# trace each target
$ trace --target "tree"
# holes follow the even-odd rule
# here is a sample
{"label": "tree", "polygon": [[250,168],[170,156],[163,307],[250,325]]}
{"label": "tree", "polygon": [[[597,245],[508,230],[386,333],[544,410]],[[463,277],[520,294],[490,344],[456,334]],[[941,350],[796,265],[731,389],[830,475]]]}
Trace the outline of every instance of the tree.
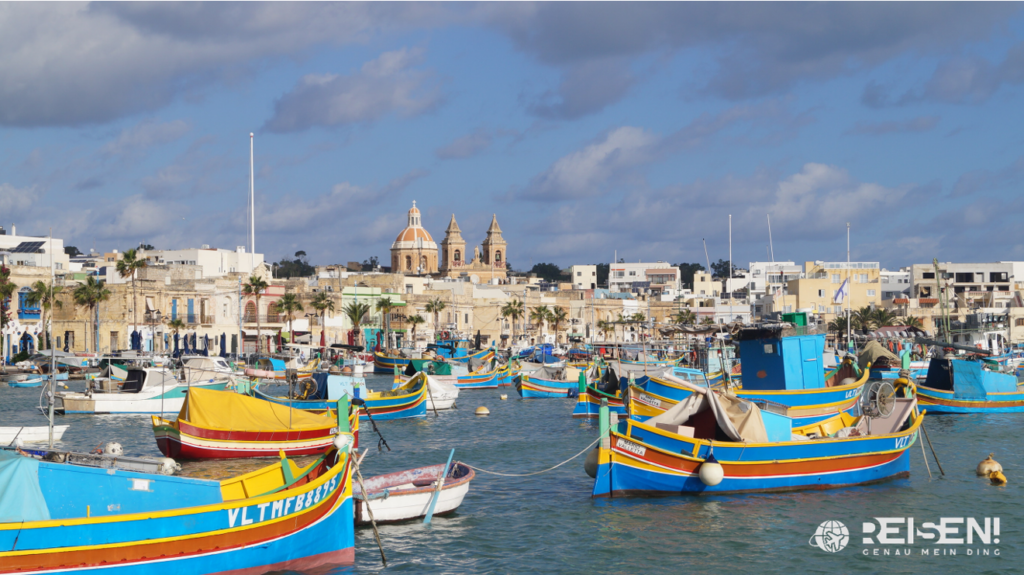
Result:
{"label": "tree", "polygon": [[696,317],[692,310],[688,309],[683,309],[672,316],[672,321],[677,324],[682,325],[692,325],[696,322]]}
{"label": "tree", "polygon": [[[711,264],[712,271],[715,278],[726,279],[730,277],[730,265],[728,261],[720,259],[718,261]],[[732,270],[734,273],[737,269],[736,266],[732,266]],[[693,277],[691,274],[691,282]]]}
{"label": "tree", "polygon": [[700,322],[701,325],[714,325],[715,323],[714,319],[710,317],[704,317]]}
{"label": "tree", "polygon": [[537,326],[538,336],[541,334],[543,327],[543,323],[549,321],[552,313],[546,305],[542,305],[534,308],[530,313],[530,320]]}
{"label": "tree", "polygon": [[609,332],[614,332],[614,324],[610,322],[603,320],[597,321],[597,328],[602,334],[606,341]]}
{"label": "tree", "polygon": [[679,268],[681,273],[681,282],[685,288],[693,289],[694,281],[694,277],[697,272],[705,271],[704,265],[697,263],[681,263],[672,265]]}
{"label": "tree", "polygon": [[8,316],[9,310],[9,300],[18,289],[16,285],[9,280],[11,271],[7,266],[0,266],[0,328],[5,327],[9,320]]}
{"label": "tree", "polygon": [[304,310],[302,303],[295,293],[286,293],[276,302],[276,306],[279,312],[284,313],[289,326],[289,331],[292,343],[296,340],[293,328],[293,320],[295,312],[300,312]]}
{"label": "tree", "polygon": [[433,313],[435,337],[439,330],[438,327],[438,323],[439,313],[446,308],[446,303],[439,298],[435,298],[427,303],[424,309],[428,313]]}
{"label": "tree", "polygon": [[156,249],[153,245],[146,243],[140,243],[140,244],[137,249],[141,251],[151,251]]}
{"label": "tree", "polygon": [[874,310],[872,310],[870,306],[866,306],[852,312],[852,325],[854,329],[869,330],[874,329],[876,325]]}
{"label": "tree", "polygon": [[304,277],[314,276],[316,272],[315,267],[309,264],[306,258],[306,252],[300,250],[295,253],[295,257],[292,261],[286,258],[282,258],[278,263],[274,264],[277,268],[277,277],[281,278]]}
{"label": "tree", "polygon": [[63,249],[67,255],[71,257],[75,257],[83,254],[77,247],[73,246],[67,246]]}
{"label": "tree", "polygon": [[379,261],[377,256],[371,256],[362,262],[362,271],[372,272],[376,268],[379,266]]}
{"label": "tree", "polygon": [[501,307],[500,312],[501,316],[507,318],[511,318],[511,332],[512,338],[514,341],[515,333],[515,326],[519,318],[523,317],[525,313],[523,302],[517,299],[512,299]]}
{"label": "tree", "polygon": [[257,275],[253,274],[248,279],[242,286],[243,295],[250,296],[255,298],[256,308],[257,331],[256,342],[256,353],[259,354],[260,350],[260,340],[262,336],[261,331],[261,323],[259,310],[260,308],[260,300],[263,293],[269,285],[264,279]]}
{"label": "tree", "polygon": [[385,332],[385,337],[387,348],[394,348],[392,341],[392,335],[390,325],[390,315],[394,308],[396,307],[393,301],[388,297],[382,297],[377,300],[375,307],[377,311],[381,316],[381,325]]}
{"label": "tree", "polygon": [[350,321],[357,335],[356,340],[357,346],[362,339],[362,333],[360,329],[361,325],[369,319],[369,314],[371,309],[369,304],[365,303],[352,302],[343,308],[342,312]]}
{"label": "tree", "polygon": [[882,308],[877,308],[872,315],[874,322],[877,327],[883,327],[896,325],[897,316],[892,311]]}
{"label": "tree", "polygon": [[559,326],[568,319],[568,313],[566,309],[561,307],[555,307],[550,310],[549,319],[554,325],[556,341],[558,340],[559,330]]}
{"label": "tree", "polygon": [[831,332],[837,334],[837,341],[842,338],[845,342],[848,322],[846,317],[838,316],[828,323],[827,329]]}
{"label": "tree", "polygon": [[60,286],[51,286],[40,280],[33,283],[26,298],[28,305],[41,307],[41,324],[44,335],[43,340],[46,341],[45,334],[49,332],[47,329],[47,312],[54,306],[61,309],[63,306],[63,301],[57,298],[64,289]]}
{"label": "tree", "polygon": [[415,340],[417,327],[422,324],[426,321],[422,316],[416,314],[407,318],[407,322],[412,326],[412,338],[414,342]]}
{"label": "tree", "polygon": [[170,328],[174,335],[176,340],[178,335],[180,331],[184,329],[186,326],[185,322],[180,318],[175,318],[167,322],[168,328]]}
{"label": "tree", "polygon": [[913,316],[906,316],[903,320],[903,324],[909,327],[919,329],[923,329],[923,322],[921,318]]}
{"label": "tree", "polygon": [[95,319],[95,313],[99,303],[109,300],[111,293],[105,286],[105,281],[101,280],[97,280],[95,276],[91,275],[87,277],[85,282],[80,284],[73,290],[72,296],[77,306],[88,308],[90,320],[93,324],[94,350],[98,352],[98,334],[96,330]]}
{"label": "tree", "polygon": [[[310,304],[317,312],[320,316],[321,336],[322,338],[326,328],[325,319],[327,312],[333,313],[335,309],[333,298],[325,291],[319,291]],[[325,348],[323,353],[327,353]],[[326,346],[326,339],[324,339]]]}
{"label": "tree", "polygon": [[133,323],[133,331],[137,331],[137,305],[136,282],[136,272],[140,269],[147,267],[147,259],[137,257],[139,255],[135,249],[128,249],[123,254],[122,259],[117,262],[116,268],[121,278],[131,278],[133,301],[132,317]]}
{"label": "tree", "polygon": [[547,281],[556,282],[563,278],[563,272],[558,266],[552,263],[538,263],[531,268],[530,273],[536,274],[536,276]]}

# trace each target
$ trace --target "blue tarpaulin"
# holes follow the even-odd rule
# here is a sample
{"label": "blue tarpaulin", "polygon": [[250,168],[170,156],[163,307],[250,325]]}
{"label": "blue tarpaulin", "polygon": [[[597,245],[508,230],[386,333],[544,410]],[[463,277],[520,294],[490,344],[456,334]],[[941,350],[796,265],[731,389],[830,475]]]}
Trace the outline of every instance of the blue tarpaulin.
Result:
{"label": "blue tarpaulin", "polygon": [[179,334],[175,333],[174,336],[174,354],[173,352],[174,357],[178,357],[180,355],[179,348],[179,340],[180,338]]}
{"label": "blue tarpaulin", "polygon": [[0,523],[16,523],[26,521],[35,521],[50,520],[50,514],[39,484],[39,462],[35,459],[19,455],[10,451],[0,450]]}
{"label": "blue tarpaulin", "polygon": [[227,357],[226,334],[222,333],[220,340],[220,357]]}
{"label": "blue tarpaulin", "polygon": [[204,338],[204,350],[203,355],[205,356],[209,356],[210,346],[210,339],[209,335],[205,335]]}

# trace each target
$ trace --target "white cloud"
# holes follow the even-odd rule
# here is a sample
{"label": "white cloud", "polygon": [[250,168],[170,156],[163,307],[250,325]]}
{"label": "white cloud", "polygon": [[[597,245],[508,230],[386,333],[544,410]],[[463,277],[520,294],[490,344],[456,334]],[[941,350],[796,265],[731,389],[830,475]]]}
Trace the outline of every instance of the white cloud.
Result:
{"label": "white cloud", "polygon": [[653,146],[660,140],[657,136],[641,128],[625,126],[611,131],[601,140],[593,143],[556,161],[551,167],[532,181],[526,196],[533,199],[575,199],[604,195],[608,182],[627,169],[647,162],[653,153]]}
{"label": "white cloud", "polygon": [[117,138],[103,147],[102,154],[116,155],[137,153],[150,147],[173,142],[187,133],[191,128],[190,123],[180,120],[161,123],[153,119],[146,119],[131,127],[121,131]]}
{"label": "white cloud", "polygon": [[35,202],[38,198],[38,189],[34,186],[19,189],[8,183],[0,184],[0,213],[5,214],[12,214],[16,215],[29,209]]}
{"label": "white cloud", "polygon": [[450,143],[435,150],[435,156],[441,159],[461,159],[471,157],[487,149],[492,144],[492,137],[484,131],[478,130],[478,131],[459,137]]}
{"label": "white cloud", "polygon": [[404,116],[414,116],[434,108],[442,99],[432,71],[412,69],[423,61],[422,48],[404,49],[386,53],[364,64],[360,71],[350,76],[326,75],[308,75],[302,78],[292,90],[285,94],[275,103],[273,116],[263,126],[271,132],[287,132],[300,131],[316,126],[335,126],[375,121],[392,112]]}

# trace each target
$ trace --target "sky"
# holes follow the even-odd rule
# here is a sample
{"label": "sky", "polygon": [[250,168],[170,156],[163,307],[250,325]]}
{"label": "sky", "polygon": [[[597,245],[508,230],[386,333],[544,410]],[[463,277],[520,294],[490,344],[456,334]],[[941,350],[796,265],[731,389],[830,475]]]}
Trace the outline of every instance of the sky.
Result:
{"label": "sky", "polygon": [[147,243],[163,249],[246,246],[250,132],[255,134],[256,249],[274,262],[302,249],[316,265],[378,258],[385,262],[414,199],[427,229],[439,243],[453,213],[468,244],[480,244],[493,214],[498,216],[513,267],[627,261],[705,262],[728,258],[731,215],[733,262],[776,261],[846,261],[846,225],[850,223],[853,261],[877,261],[890,270],[913,263],[1024,260],[1024,129],[1024,4],[1016,3],[513,3],[154,3],[1,3],[0,15],[0,225],[24,235],[54,234],[82,251],[124,249]]}

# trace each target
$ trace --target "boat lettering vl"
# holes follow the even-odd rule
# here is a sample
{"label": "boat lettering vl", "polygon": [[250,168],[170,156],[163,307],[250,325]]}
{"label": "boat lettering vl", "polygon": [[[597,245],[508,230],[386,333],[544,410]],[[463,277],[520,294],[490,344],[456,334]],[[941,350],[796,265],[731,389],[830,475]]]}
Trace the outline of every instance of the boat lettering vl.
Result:
{"label": "boat lettering vl", "polygon": [[275,519],[299,512],[317,503],[328,494],[332,492],[337,484],[338,478],[334,477],[327,483],[316,489],[294,496],[274,501],[267,502],[256,505],[226,510],[229,529],[237,526],[244,527],[252,524]]}
{"label": "boat lettering vl", "polygon": [[635,454],[640,456],[644,456],[646,452],[646,448],[631,442],[620,439],[617,444],[618,447],[624,450]]}

